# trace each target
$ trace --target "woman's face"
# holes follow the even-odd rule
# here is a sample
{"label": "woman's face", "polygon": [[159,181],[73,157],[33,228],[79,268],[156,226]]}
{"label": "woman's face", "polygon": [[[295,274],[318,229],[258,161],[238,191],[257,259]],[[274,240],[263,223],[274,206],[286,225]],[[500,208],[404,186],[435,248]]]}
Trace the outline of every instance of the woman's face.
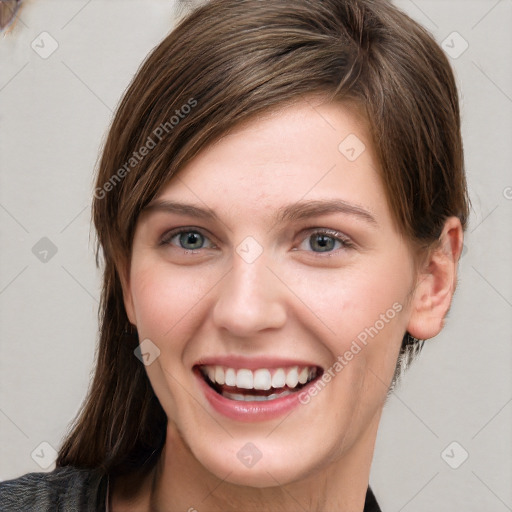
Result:
{"label": "woman's face", "polygon": [[346,105],[303,102],[238,128],[198,155],[168,184],[139,218],[135,234],[129,279],[125,287],[125,302],[130,321],[137,326],[150,380],[169,419],[199,463],[215,475],[230,482],[260,487],[298,481],[351,460],[370,460],[380,414],[395,367],[401,341],[411,314],[411,296],[415,282],[413,253],[394,224],[378,172],[379,166],[363,123]]}

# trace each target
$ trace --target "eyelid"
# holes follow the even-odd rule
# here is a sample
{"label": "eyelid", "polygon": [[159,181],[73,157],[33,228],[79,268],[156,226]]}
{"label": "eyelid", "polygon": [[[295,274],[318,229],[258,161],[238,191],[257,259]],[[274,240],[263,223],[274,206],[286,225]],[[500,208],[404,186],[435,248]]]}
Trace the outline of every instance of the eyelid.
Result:
{"label": "eyelid", "polygon": [[342,232],[329,228],[316,227],[312,228],[309,228],[303,231],[309,235],[318,233],[322,234],[326,234],[345,240],[345,239],[349,240],[350,239],[347,235]]}

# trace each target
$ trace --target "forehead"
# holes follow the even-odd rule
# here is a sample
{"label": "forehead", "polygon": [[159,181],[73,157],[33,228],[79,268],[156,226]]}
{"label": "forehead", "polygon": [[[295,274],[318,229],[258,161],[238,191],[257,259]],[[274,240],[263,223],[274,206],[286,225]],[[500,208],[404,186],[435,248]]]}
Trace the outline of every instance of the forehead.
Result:
{"label": "forehead", "polygon": [[384,215],[386,208],[385,195],[372,145],[367,132],[365,120],[358,115],[356,110],[342,104],[311,100],[298,102],[285,108],[273,111],[240,125],[201,152],[180,171],[162,190],[154,201],[186,201],[224,215],[242,211],[254,213],[254,218],[275,217],[277,208],[281,212],[287,204],[310,200],[340,199],[377,215]]}

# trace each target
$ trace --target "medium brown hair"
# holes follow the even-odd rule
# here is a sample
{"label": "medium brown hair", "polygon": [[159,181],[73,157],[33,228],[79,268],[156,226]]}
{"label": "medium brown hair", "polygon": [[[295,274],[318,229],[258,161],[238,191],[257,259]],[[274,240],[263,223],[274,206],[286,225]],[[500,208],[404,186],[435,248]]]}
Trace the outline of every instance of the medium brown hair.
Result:
{"label": "medium brown hair", "polygon": [[[464,170],[457,89],[452,71],[442,50],[426,30],[386,0],[211,0],[185,17],[143,63],[117,109],[100,161],[93,205],[93,218],[98,237],[98,255],[103,257],[104,275],[100,315],[100,336],[95,374],[83,406],[59,454],[57,465],[96,468],[113,475],[151,469],[165,441],[167,418],[152,389],[142,363],[134,355],[138,340],[121,334],[128,322],[124,306],[120,274],[129,268],[132,240],[139,213],[183,166],[207,146],[244,121],[320,92],[330,101],[356,103],[368,122],[371,139],[378,158],[386,196],[399,229],[411,243],[427,248],[437,241],[447,216],[457,216],[465,228],[469,212]],[[399,360],[408,359],[414,346],[405,335]]]}

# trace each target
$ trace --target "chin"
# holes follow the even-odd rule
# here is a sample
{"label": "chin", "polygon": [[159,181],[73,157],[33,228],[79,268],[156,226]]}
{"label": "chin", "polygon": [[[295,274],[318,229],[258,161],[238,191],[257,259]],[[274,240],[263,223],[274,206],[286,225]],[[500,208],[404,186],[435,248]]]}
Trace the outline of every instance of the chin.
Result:
{"label": "chin", "polygon": [[[210,447],[209,451],[196,454],[197,461],[210,473],[222,481],[235,485],[257,488],[273,487],[290,484],[303,479],[315,472],[318,468],[328,464],[324,457],[318,458],[318,452],[315,457],[308,458],[306,453],[299,447],[283,449],[269,448],[265,450],[264,441],[254,441],[262,448],[260,452],[250,441],[243,441],[233,443],[244,447],[241,449],[228,447],[212,452]],[[267,452],[266,456],[261,452]]]}

